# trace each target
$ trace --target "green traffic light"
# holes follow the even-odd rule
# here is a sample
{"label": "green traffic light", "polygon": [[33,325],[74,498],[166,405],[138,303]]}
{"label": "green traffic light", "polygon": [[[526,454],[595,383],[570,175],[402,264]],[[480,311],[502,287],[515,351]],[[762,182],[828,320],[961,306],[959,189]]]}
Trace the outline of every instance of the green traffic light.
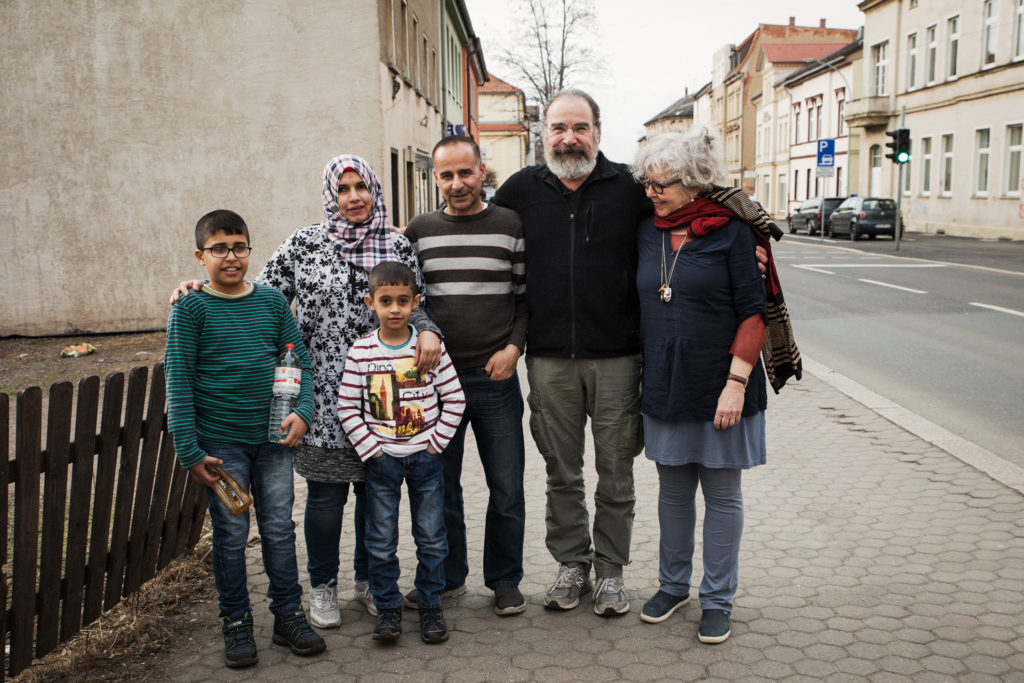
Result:
{"label": "green traffic light", "polygon": [[910,158],[909,153],[905,152],[900,152],[897,156],[897,163],[903,164],[908,162]]}

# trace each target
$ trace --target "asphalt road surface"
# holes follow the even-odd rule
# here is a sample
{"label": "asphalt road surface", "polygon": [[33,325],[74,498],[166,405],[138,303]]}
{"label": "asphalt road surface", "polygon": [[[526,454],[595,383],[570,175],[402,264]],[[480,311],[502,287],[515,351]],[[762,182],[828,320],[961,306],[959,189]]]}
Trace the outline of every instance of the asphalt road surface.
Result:
{"label": "asphalt road surface", "polygon": [[909,234],[896,252],[892,239],[854,242],[789,234],[773,248],[800,352],[921,416],[1019,466],[1024,466],[1024,279],[1024,243]]}

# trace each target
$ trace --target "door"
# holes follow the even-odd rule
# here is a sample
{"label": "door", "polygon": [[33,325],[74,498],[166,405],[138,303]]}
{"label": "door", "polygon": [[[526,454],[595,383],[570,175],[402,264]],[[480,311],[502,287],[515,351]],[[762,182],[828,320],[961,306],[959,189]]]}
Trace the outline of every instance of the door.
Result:
{"label": "door", "polygon": [[880,145],[875,145],[870,148],[870,157],[869,196],[881,196],[885,193],[882,192],[882,153]]}

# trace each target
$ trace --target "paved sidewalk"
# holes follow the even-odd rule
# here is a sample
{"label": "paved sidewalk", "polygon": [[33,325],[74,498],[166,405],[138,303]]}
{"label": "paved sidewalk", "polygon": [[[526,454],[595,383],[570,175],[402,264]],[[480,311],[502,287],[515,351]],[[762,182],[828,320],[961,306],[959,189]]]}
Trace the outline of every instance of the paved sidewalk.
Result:
{"label": "paved sidewalk", "polygon": [[[162,674],[169,680],[562,681],[796,680],[1024,680],[1024,496],[882,417],[811,374],[768,399],[768,464],[744,474],[746,519],[732,637],[720,646],[697,642],[699,561],[697,557],[692,602],[663,624],[645,624],[638,617],[644,600],[656,592],[658,560],[657,477],[654,465],[641,454],[635,466],[637,501],[631,564],[624,570],[633,610],[622,618],[598,618],[586,602],[570,613],[545,611],[540,598],[557,571],[544,543],[544,466],[527,432],[527,535],[523,592],[529,603],[524,615],[495,617],[480,571],[486,486],[474,452],[467,453],[464,479],[471,568],[468,594],[444,603],[452,638],[442,646],[425,645],[418,637],[416,612],[404,611],[408,631],[395,646],[384,646],[369,637],[375,621],[351,599],[350,576],[342,581],[342,628],[323,632],[329,651],[313,658],[300,658],[270,643],[272,623],[264,593],[266,582],[256,553],[250,557],[250,578],[261,663],[238,672],[224,668],[215,605],[182,653],[195,646],[194,653],[166,658]],[[414,559],[407,511],[403,511],[399,554],[403,569],[402,589],[411,588]],[[300,573],[305,582],[305,546],[301,536],[305,487],[298,478],[296,509]],[[351,571],[351,502],[346,510],[342,554],[343,568]]]}

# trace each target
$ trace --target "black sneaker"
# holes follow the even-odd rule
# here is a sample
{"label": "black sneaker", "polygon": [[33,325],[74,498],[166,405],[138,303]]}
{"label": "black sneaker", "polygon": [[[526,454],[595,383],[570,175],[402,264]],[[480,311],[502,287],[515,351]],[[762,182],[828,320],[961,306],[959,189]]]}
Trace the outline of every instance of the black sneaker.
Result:
{"label": "black sneaker", "polygon": [[312,629],[307,620],[303,610],[301,606],[293,610],[275,615],[275,619],[272,639],[274,644],[288,646],[295,655],[307,656],[319,653],[326,649],[325,641]]}
{"label": "black sneaker", "polygon": [[438,644],[448,640],[449,634],[441,607],[436,608],[422,608],[419,610],[420,614],[420,632],[422,640],[426,643],[431,644]]}
{"label": "black sneaker", "polygon": [[401,608],[393,608],[391,609],[380,609],[377,618],[377,623],[373,631],[373,640],[392,641],[397,640],[400,636],[402,632],[402,625]]}
{"label": "black sneaker", "polygon": [[251,612],[245,611],[241,617],[234,619],[223,617],[222,624],[222,631],[224,638],[224,660],[227,667],[237,668],[255,665],[258,661],[258,654],[253,635],[253,624]]}
{"label": "black sneaker", "polygon": [[524,612],[526,608],[526,602],[519,589],[515,586],[497,586],[494,591],[494,612],[499,616],[508,616]]}
{"label": "black sneaker", "polygon": [[658,590],[655,595],[644,604],[641,615],[641,620],[648,623],[660,623],[666,620],[678,609],[686,605],[691,600],[689,595],[680,597],[666,592],[662,590]]}
{"label": "black sneaker", "polygon": [[702,614],[699,627],[698,637],[701,643],[715,644],[723,642],[731,635],[731,612],[726,610],[718,609],[705,609]]}

